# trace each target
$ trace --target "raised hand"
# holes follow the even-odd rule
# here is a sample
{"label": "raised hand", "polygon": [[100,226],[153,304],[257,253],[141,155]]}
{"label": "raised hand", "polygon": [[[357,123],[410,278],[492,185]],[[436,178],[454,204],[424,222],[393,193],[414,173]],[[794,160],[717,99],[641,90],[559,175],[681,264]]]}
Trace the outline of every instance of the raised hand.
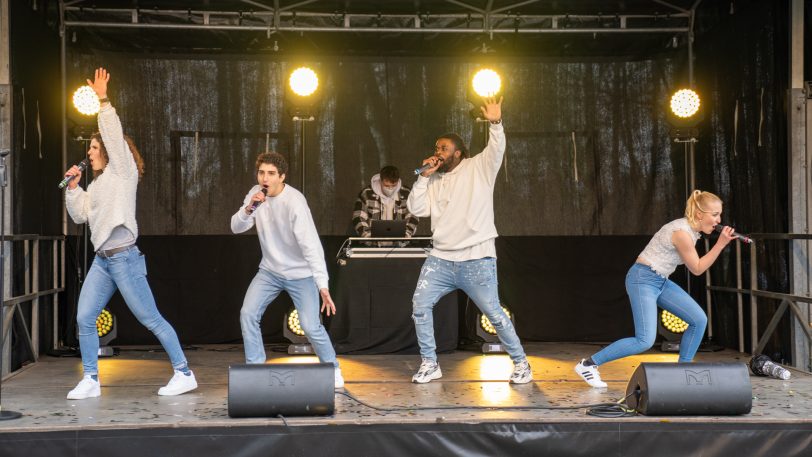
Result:
{"label": "raised hand", "polygon": [[107,86],[110,79],[110,75],[106,69],[100,67],[95,70],[94,81],[86,80],[88,85],[94,90],[99,98],[107,98]]}
{"label": "raised hand", "polygon": [[430,164],[432,167],[426,170],[421,173],[422,176],[427,177],[434,173],[443,163],[443,158],[436,156],[431,156],[423,161],[422,165]]}
{"label": "raised hand", "polygon": [[480,107],[484,118],[490,121],[497,121],[501,120],[501,105],[504,98],[500,96],[498,102],[495,97],[483,97],[484,106]]}

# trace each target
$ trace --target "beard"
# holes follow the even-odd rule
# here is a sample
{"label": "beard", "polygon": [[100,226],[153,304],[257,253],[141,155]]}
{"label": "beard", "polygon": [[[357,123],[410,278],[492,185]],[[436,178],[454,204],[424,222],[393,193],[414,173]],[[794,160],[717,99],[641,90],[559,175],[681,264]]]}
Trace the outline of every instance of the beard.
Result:
{"label": "beard", "polygon": [[441,173],[445,173],[449,171],[455,167],[459,162],[459,160],[458,160],[453,157],[446,161],[443,161],[441,165],[437,170],[437,171]]}

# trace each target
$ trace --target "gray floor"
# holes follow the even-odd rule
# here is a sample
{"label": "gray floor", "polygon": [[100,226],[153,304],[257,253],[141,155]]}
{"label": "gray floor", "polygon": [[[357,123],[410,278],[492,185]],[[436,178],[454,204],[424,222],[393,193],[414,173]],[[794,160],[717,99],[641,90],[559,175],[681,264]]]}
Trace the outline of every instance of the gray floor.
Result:
{"label": "gray floor", "polygon": [[[187,350],[187,356],[201,386],[196,391],[176,397],[159,397],[156,390],[171,378],[171,369],[164,353],[143,348],[122,348],[121,355],[100,360],[101,398],[77,401],[64,399],[67,393],[81,377],[80,359],[45,357],[2,384],[2,407],[23,413],[23,418],[0,423],[0,432],[163,427],[234,426],[280,424],[280,419],[232,419],[227,416],[227,366],[243,362],[242,346],[200,346],[195,350]],[[531,343],[525,345],[532,366],[535,382],[513,387],[506,382],[513,365],[506,355],[485,355],[461,351],[439,356],[444,378],[424,385],[411,384],[410,379],[420,363],[419,356],[343,356],[339,357],[346,382],[346,391],[373,405],[385,407],[403,406],[411,408],[445,406],[559,406],[614,401],[624,396],[627,380],[640,362],[675,362],[677,355],[652,352],[607,364],[600,371],[610,386],[606,390],[592,389],[578,379],[572,368],[578,359],[595,351],[598,346],[585,344]],[[472,409],[382,412],[358,405],[348,398],[336,395],[336,415],[329,417],[288,418],[290,424],[339,424],[512,421],[551,422],[622,421],[659,421],[663,418],[639,416],[621,419],[601,419],[586,415],[583,410],[492,410]],[[795,371],[790,381],[751,377],[753,388],[753,409],[750,415],[733,417],[670,417],[668,421],[697,422],[730,421],[791,423],[812,422],[812,376]],[[698,354],[697,361],[747,361],[749,356],[732,351]],[[268,351],[274,362],[315,361],[313,357],[290,357]]]}

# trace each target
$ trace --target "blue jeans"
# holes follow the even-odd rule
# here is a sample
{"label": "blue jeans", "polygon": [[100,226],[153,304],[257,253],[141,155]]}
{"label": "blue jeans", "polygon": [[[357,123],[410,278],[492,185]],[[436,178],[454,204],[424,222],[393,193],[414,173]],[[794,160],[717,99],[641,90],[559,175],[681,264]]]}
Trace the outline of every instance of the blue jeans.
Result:
{"label": "blue jeans", "polygon": [[155,335],[167,353],[174,369],[183,368],[187,363],[176,333],[171,325],[162,317],[157,308],[156,303],[146,278],[147,273],[144,256],[135,245],[128,249],[106,258],[96,255],[80,293],[77,317],[81,355],[85,375],[98,375],[98,360],[99,340],[95,320],[118,288],[126,304],[137,320]]}
{"label": "blue jeans", "polygon": [[624,357],[647,351],[654,343],[657,333],[658,306],[675,315],[687,323],[688,327],[681,338],[680,347],[679,362],[691,362],[699,348],[707,323],[707,318],[704,312],[694,299],[675,283],[659,275],[646,265],[635,263],[627,273],[625,284],[631,304],[635,328],[635,337],[618,340],[592,356],[592,360],[598,365]]}
{"label": "blue jeans", "polygon": [[331,363],[338,368],[335,351],[328,335],[319,318],[320,298],[319,291],[313,277],[293,280],[284,279],[260,268],[247,290],[240,313],[240,321],[245,351],[246,363],[253,364],[265,363],[266,358],[260,326],[261,319],[268,306],[284,290],[290,295],[298,312],[301,327],[319,359],[323,363]]}
{"label": "blue jeans", "polygon": [[437,361],[433,321],[433,308],[440,298],[457,289],[463,290],[493,325],[501,342],[514,362],[524,361],[526,357],[513,325],[502,309],[499,298],[496,265],[496,259],[491,257],[460,262],[447,261],[430,255],[423,264],[413,297],[413,318],[422,359]]}

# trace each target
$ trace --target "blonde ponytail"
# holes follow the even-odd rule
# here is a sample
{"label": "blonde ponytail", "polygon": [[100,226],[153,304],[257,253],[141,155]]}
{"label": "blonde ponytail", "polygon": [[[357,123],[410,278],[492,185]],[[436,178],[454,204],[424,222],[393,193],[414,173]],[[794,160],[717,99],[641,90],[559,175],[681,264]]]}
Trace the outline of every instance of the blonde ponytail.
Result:
{"label": "blonde ponytail", "polygon": [[705,213],[708,212],[706,209],[709,203],[716,201],[721,203],[721,199],[716,195],[712,193],[699,190],[694,190],[689,197],[686,203],[685,216],[688,221],[691,225],[697,225],[696,213],[697,211]]}

